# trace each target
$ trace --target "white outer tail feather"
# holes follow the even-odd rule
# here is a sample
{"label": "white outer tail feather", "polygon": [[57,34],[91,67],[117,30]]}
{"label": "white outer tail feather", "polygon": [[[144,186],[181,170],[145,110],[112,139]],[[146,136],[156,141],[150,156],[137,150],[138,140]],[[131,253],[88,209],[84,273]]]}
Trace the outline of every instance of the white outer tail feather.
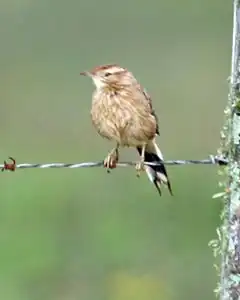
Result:
{"label": "white outer tail feather", "polygon": [[[155,139],[148,143],[146,147],[146,151],[156,154],[162,161],[164,160],[163,155],[155,140]],[[145,166],[145,169],[149,179],[150,179],[151,182],[153,182],[155,177],[155,173],[156,173],[151,167],[147,166]],[[157,173],[157,177],[162,181],[165,183],[167,183],[168,180],[165,175],[161,173]]]}
{"label": "white outer tail feather", "polygon": [[[171,184],[168,177],[166,168],[165,167],[163,163],[163,155],[161,151],[156,143],[155,139],[150,141],[149,141],[147,145],[146,145],[144,158],[146,162],[155,162],[160,164],[155,166],[145,165],[145,167],[144,167],[148,177],[150,181],[154,184],[158,191],[161,196],[161,192],[160,187],[163,184],[167,187],[171,195],[173,195]],[[138,152],[141,156],[142,151],[142,147],[137,147]]]}

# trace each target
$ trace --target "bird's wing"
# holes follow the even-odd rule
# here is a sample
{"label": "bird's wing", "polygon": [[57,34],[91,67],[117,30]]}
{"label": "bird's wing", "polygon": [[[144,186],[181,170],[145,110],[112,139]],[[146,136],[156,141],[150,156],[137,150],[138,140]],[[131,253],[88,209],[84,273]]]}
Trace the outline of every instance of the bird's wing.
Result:
{"label": "bird's wing", "polygon": [[150,96],[147,92],[145,88],[142,88],[139,84],[139,87],[145,98],[148,102],[151,110],[151,113],[154,117],[156,121],[156,134],[159,135],[160,135],[159,128],[159,123],[158,118],[154,110],[152,105],[152,101]]}

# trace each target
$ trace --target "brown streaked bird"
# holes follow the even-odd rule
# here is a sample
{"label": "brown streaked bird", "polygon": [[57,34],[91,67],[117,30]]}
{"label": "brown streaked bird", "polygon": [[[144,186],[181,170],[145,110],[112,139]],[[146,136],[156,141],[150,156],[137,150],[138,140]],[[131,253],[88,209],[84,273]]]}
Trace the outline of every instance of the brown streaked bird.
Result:
{"label": "brown streaked bird", "polygon": [[[161,196],[160,186],[162,183],[167,186],[171,195],[173,195],[171,185],[163,161],[163,156],[159,148],[156,143],[155,137],[159,134],[158,119],[153,109],[151,99],[146,90],[142,88],[132,73],[126,69],[116,64],[111,64],[96,67],[92,70],[79,73],[92,78],[96,88],[92,97],[92,103],[91,114],[92,122],[98,133],[103,137],[115,143],[115,147],[110,151],[104,161],[104,166],[108,169],[115,168],[119,158],[119,147],[136,147],[141,159],[136,165],[137,174],[139,177],[140,171],[145,170],[150,180],[156,187]],[[143,162],[155,162],[159,165],[146,166]]]}

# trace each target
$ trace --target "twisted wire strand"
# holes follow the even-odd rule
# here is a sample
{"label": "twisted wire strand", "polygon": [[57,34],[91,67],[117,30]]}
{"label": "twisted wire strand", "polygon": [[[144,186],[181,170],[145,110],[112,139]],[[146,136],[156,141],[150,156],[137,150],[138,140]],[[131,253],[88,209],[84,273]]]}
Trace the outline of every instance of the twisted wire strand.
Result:
{"label": "twisted wire strand", "polygon": [[[14,169],[18,169],[39,168],[75,168],[96,167],[100,167],[104,165],[103,161],[98,161],[97,162],[93,162],[71,163],[28,163],[16,164]],[[228,164],[228,160],[224,158],[217,156],[210,155],[208,159],[198,160],[170,160],[164,161],[165,166],[166,165],[191,165],[189,164],[198,165],[202,164],[205,165],[226,165]],[[124,162],[119,162],[116,166],[121,167],[135,166],[136,162],[131,161],[128,161]],[[145,165],[158,165],[158,163],[150,163],[146,162]],[[4,169],[7,165],[0,165],[0,168]]]}

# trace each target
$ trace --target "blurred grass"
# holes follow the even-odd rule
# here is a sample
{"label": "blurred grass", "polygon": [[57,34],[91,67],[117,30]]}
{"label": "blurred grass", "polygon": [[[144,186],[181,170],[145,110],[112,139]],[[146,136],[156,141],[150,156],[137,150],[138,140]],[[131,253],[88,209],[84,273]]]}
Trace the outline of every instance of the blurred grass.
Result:
{"label": "blurred grass", "polygon": [[[161,136],[159,142],[166,159],[204,158],[211,153],[215,153],[219,143],[219,129],[222,123],[223,110],[227,97],[227,78],[229,73],[231,40],[231,4],[224,1],[147,1],[68,1],[0,0],[0,35],[1,39],[0,56],[0,97],[1,101],[0,120],[1,147],[0,156],[4,159],[9,155],[16,157],[19,162],[68,162],[101,160],[112,145],[98,137],[91,125],[89,114],[91,95],[93,87],[90,81],[80,77],[79,72],[100,64],[116,62],[129,68],[144,85],[153,97],[154,105],[159,116]],[[220,204],[210,198],[217,188],[216,168],[212,166],[168,167],[175,195],[172,199],[165,190],[161,200],[144,175],[138,181],[132,169],[119,169],[108,175],[101,169],[20,170],[15,173],[5,173],[1,176],[0,227],[0,297],[6,300],[25,300],[126,299],[212,299],[216,280],[212,254],[206,243],[215,236],[215,229],[219,221]],[[134,149],[121,151],[122,159],[136,159]]]}

